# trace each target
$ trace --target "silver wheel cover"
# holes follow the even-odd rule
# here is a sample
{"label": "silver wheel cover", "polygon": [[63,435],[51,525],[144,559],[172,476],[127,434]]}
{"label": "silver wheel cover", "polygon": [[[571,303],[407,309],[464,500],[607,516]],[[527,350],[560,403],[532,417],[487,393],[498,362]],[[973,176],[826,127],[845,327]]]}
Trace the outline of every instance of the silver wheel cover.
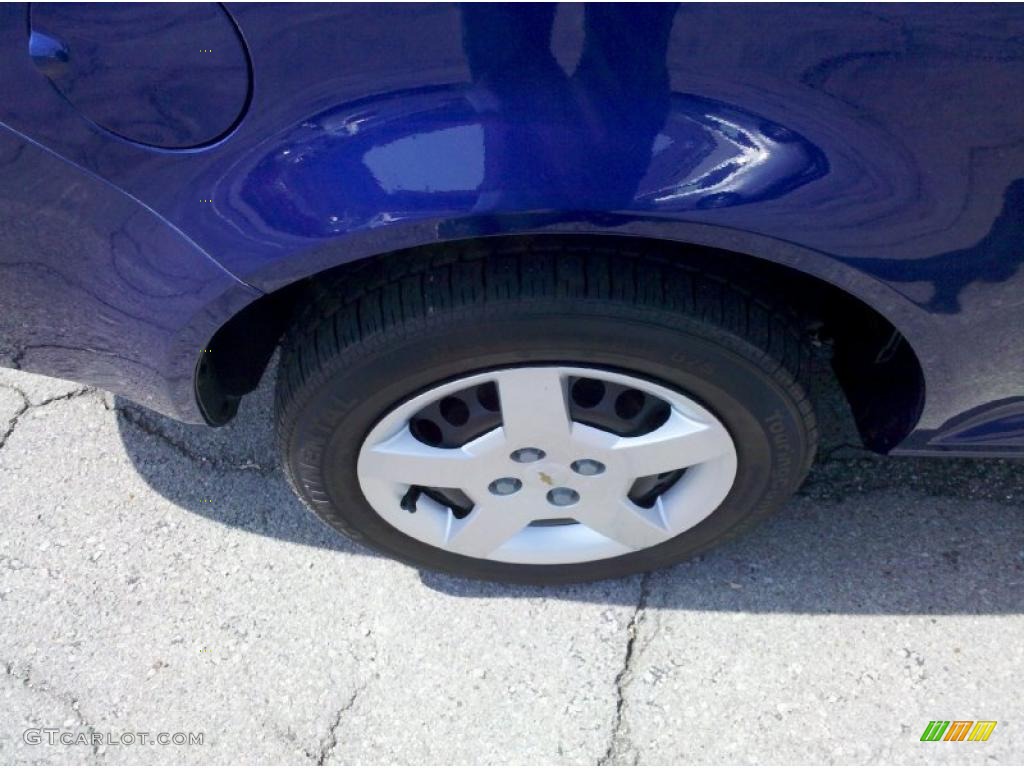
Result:
{"label": "silver wheel cover", "polygon": [[[365,438],[358,457],[357,474],[363,494],[374,510],[395,529],[428,545],[470,557],[520,564],[569,564],[609,558],[655,546],[685,532],[712,514],[726,497],[736,477],[737,460],[734,442],[724,426],[713,414],[685,395],[636,377],[594,368],[543,365],[502,369],[460,378],[436,387],[400,405],[384,416]],[[668,403],[669,415],[662,425],[638,437],[624,437],[571,420],[567,386],[571,377],[582,377],[630,387]],[[501,425],[457,448],[431,447],[413,436],[409,421],[424,407],[451,394],[493,381],[499,395]],[[413,513],[400,506],[411,486],[459,489],[474,502],[471,511],[460,519],[447,506],[420,495]],[[647,508],[635,503],[627,496],[636,479],[686,468],[682,476]],[[543,458],[522,462],[512,456],[535,458],[530,449],[541,449]]]}

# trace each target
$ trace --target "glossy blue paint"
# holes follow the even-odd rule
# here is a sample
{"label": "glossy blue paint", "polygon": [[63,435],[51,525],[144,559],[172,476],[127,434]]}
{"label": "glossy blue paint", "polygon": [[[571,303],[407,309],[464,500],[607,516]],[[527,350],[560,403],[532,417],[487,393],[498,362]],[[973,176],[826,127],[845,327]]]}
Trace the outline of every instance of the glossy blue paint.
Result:
{"label": "glossy blue paint", "polygon": [[[1024,111],[1024,10],[1020,6],[890,5],[769,6],[242,5],[227,7],[251,66],[251,92],[242,119],[202,146],[214,130],[196,127],[193,137],[148,148],[112,134],[94,114],[50,85],[57,70],[74,83],[75,29],[46,30],[64,43],[38,42],[32,60],[27,6],[0,6],[0,147],[18,174],[0,179],[0,213],[18,220],[32,164],[46,164],[32,188],[33,235],[0,229],[0,301],[15,301],[33,321],[4,327],[4,341],[27,367],[101,384],[189,421],[199,419],[190,389],[197,352],[224,321],[252,298],[331,266],[405,247],[477,236],[531,232],[639,235],[715,246],[784,264],[832,282],[874,306],[906,336],[923,366],[928,396],[918,427],[901,451],[1024,451],[1016,400],[1024,393]],[[110,244],[133,215],[148,223],[127,263],[143,271],[158,263],[163,301],[152,304],[131,281],[112,283],[97,272],[103,254],[79,261],[53,245],[49,213],[64,214],[62,238],[87,229]],[[184,54],[213,46],[191,23],[157,25],[131,44]],[[217,78],[193,78],[189,66],[164,72],[154,64],[145,77],[188,83],[196,99],[221,103]],[[87,5],[87,24],[116,30],[130,8]],[[88,187],[119,200],[98,215],[67,192]],[[149,91],[124,85],[122,114],[145,114]],[[31,312],[55,293],[66,298],[62,318]],[[45,345],[73,348],[67,357],[37,357],[31,350]],[[140,304],[160,334],[128,323]],[[124,320],[110,327],[96,301],[124,312]],[[117,376],[119,356],[151,374]],[[60,269],[63,289],[40,276],[46,268]],[[88,54],[103,71],[103,46]]]}
{"label": "glossy blue paint", "polygon": [[245,112],[251,87],[248,58],[239,34],[227,13],[213,3],[186,3],[167,5],[136,3],[120,8],[113,25],[108,15],[87,4],[34,4],[29,17],[29,52],[34,63],[63,97],[90,121],[122,138],[153,147],[179,149],[205,145],[228,133]]}

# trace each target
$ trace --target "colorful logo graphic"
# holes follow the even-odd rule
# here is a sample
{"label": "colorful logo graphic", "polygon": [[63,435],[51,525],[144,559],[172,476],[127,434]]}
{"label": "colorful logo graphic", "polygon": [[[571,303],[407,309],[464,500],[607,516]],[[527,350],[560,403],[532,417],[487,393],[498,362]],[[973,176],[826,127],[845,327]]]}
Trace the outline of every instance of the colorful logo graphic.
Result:
{"label": "colorful logo graphic", "polygon": [[930,721],[921,737],[920,741],[987,741],[997,725],[997,721]]}

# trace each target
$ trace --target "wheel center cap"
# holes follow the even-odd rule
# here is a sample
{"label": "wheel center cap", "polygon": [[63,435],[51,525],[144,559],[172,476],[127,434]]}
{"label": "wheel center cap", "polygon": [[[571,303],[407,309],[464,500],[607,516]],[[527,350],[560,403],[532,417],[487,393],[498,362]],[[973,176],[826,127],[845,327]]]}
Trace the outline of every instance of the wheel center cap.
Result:
{"label": "wheel center cap", "polygon": [[545,462],[537,466],[535,466],[530,473],[535,484],[547,489],[553,488],[566,484],[568,473],[567,468],[553,462]]}

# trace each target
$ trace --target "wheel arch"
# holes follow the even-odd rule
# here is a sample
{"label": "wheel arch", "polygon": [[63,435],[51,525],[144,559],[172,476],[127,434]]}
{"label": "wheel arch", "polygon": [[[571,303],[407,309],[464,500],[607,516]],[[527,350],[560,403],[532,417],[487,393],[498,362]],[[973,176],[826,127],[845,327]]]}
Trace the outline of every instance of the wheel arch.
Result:
{"label": "wheel arch", "polygon": [[[267,291],[221,324],[197,359],[194,387],[197,401],[207,423],[218,427],[235,416],[240,399],[258,385],[273,353],[299,311],[322,285],[337,279],[361,279],[369,265],[382,266],[412,258],[436,258],[445,251],[476,246],[493,239],[531,243],[609,246],[641,253],[654,249],[702,271],[725,276],[751,293],[773,298],[792,309],[808,333],[832,349],[832,368],[849,404],[865,447],[886,453],[911,434],[924,408],[925,374],[913,343],[902,329],[911,324],[910,308],[892,290],[833,259],[790,244],[694,224],[683,239],[647,235],[634,219],[613,231],[547,231],[507,232],[510,223],[489,216],[487,221],[459,222],[431,230],[447,239],[378,253],[359,241],[346,244],[332,243],[304,255],[288,272],[277,271],[258,284]],[[749,245],[760,246],[758,255],[752,254]]]}

